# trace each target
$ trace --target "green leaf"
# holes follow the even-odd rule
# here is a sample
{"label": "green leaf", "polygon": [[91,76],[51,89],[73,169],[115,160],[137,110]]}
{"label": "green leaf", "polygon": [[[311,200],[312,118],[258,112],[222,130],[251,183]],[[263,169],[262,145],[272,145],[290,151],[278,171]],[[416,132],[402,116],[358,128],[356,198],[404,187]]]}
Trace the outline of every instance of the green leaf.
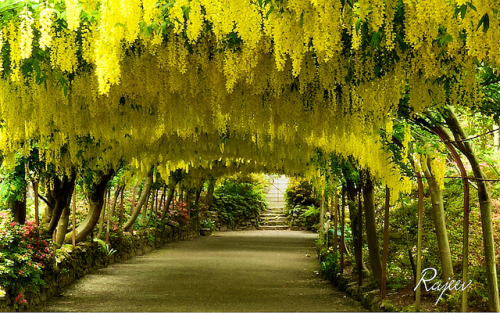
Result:
{"label": "green leaf", "polygon": [[271,5],[269,10],[266,14],[266,20],[273,11],[274,9],[274,7],[275,6]]}
{"label": "green leaf", "polygon": [[479,23],[476,30],[478,30],[483,24],[483,32],[486,32],[488,30],[489,26],[489,17],[488,13],[485,13],[479,22]]}
{"label": "green leaf", "polygon": [[363,20],[359,19],[356,21],[355,28],[356,32],[358,33],[361,27],[362,21]]}
{"label": "green leaf", "polygon": [[303,26],[304,12],[301,12],[300,19],[300,28],[304,27]]}
{"label": "green leaf", "polygon": [[374,32],[372,35],[371,42],[371,46],[374,48],[379,46],[380,44],[380,40],[378,32]]}
{"label": "green leaf", "polygon": [[462,20],[465,17],[467,9],[467,5],[463,4],[465,5],[463,5],[459,8],[459,12],[461,16]]}

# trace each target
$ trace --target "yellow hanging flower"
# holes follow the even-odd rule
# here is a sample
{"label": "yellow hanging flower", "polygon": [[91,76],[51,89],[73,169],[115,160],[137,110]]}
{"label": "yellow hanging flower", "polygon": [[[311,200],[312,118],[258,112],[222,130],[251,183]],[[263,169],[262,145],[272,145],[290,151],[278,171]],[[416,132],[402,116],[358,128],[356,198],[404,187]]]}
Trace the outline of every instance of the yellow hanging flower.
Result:
{"label": "yellow hanging flower", "polygon": [[32,47],[34,34],[33,30],[33,26],[34,20],[32,16],[32,12],[28,10],[28,6],[25,6],[20,15],[21,21],[19,31],[20,53],[21,59],[27,59],[31,57],[32,53]]}
{"label": "yellow hanging flower", "polygon": [[3,72],[3,60],[2,55],[1,53],[4,45],[3,30],[4,29],[0,29],[0,73]]}
{"label": "yellow hanging flower", "polygon": [[53,34],[53,28],[52,28],[54,13],[53,9],[47,6],[40,12],[40,20],[39,18],[40,26],[40,32],[39,47],[42,49],[50,48],[52,42]]}
{"label": "yellow hanging flower", "polygon": [[65,0],[66,12],[66,16],[68,25],[68,29],[74,31],[78,29],[80,24],[80,16],[81,8],[79,2],[79,0]]}

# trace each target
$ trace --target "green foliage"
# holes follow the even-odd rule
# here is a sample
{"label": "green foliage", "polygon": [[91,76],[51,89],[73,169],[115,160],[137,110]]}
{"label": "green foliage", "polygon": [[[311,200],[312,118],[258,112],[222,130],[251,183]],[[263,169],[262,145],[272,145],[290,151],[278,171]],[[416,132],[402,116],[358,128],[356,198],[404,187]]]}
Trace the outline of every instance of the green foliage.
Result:
{"label": "green foliage", "polygon": [[207,228],[211,230],[214,230],[215,226],[214,222],[208,219],[205,219],[201,221],[201,227],[203,228]]}
{"label": "green foliage", "polygon": [[27,183],[25,177],[25,166],[26,160],[23,158],[16,158],[15,168],[5,168],[5,166],[1,166],[1,172],[2,180],[0,184],[0,199],[1,203],[5,206],[9,206],[14,201],[21,201],[25,190],[27,186]]}
{"label": "green foliage", "polygon": [[11,221],[10,217],[5,211],[0,211],[0,293],[5,293],[14,300],[17,304],[21,305],[26,303],[23,293],[28,289],[34,290],[39,286],[43,286],[42,272],[45,267],[55,264],[49,248],[48,242],[39,236],[39,229],[29,221],[23,226]]}
{"label": "green foliage", "polygon": [[288,187],[285,194],[285,199],[286,207],[287,211],[291,211],[298,206],[302,208],[308,207],[312,205],[318,207],[319,207],[319,199],[314,195],[312,186],[309,181],[303,180],[296,180],[292,179],[289,183]]}
{"label": "green foliage", "polygon": [[333,251],[329,251],[324,258],[324,259],[321,263],[321,271],[325,279],[332,281],[335,281],[337,278],[337,274],[339,273],[340,265],[338,261],[340,257],[338,252],[336,253],[331,252]]}
{"label": "green foliage", "polygon": [[214,199],[212,205],[213,210],[217,211],[220,217],[224,223],[230,224],[234,223],[235,218],[251,218],[255,217],[263,210],[267,208],[267,201],[265,196],[263,187],[253,183],[239,181],[237,178],[228,178],[223,181],[222,185],[216,188],[214,194]]}
{"label": "green foliage", "polygon": [[315,205],[311,205],[307,207],[307,210],[302,213],[302,216],[307,217],[314,217],[320,214],[320,210],[319,208],[314,206]]}
{"label": "green foliage", "polygon": [[117,250],[112,248],[111,247],[110,245],[105,243],[103,240],[96,238],[93,239],[93,240],[99,243],[101,251],[105,253],[108,257],[116,252],[117,252]]}

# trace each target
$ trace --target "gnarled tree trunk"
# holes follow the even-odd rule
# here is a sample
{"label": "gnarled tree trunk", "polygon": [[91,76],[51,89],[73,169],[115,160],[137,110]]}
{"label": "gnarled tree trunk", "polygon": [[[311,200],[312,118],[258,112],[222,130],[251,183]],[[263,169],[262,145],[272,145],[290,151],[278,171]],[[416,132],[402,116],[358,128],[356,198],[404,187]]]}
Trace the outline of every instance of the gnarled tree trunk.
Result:
{"label": "gnarled tree trunk", "polygon": [[[89,205],[89,211],[84,221],[80,224],[76,230],[76,242],[79,242],[85,239],[91,232],[97,223],[99,219],[102,209],[104,203],[104,199],[106,192],[106,187],[108,183],[112,178],[114,174],[114,169],[110,169],[105,173],[100,176],[98,181],[93,183],[88,193]],[[72,231],[66,234],[64,242],[67,243],[72,243]]]}
{"label": "gnarled tree trunk", "polygon": [[52,189],[49,183],[49,186],[47,196],[47,203],[50,208],[49,211],[50,217],[48,231],[51,235],[53,233],[57,226],[64,210],[69,207],[71,200],[73,190],[75,185],[76,175],[75,173],[72,173],[70,178],[65,174],[61,179],[55,175],[52,179],[53,183]]}

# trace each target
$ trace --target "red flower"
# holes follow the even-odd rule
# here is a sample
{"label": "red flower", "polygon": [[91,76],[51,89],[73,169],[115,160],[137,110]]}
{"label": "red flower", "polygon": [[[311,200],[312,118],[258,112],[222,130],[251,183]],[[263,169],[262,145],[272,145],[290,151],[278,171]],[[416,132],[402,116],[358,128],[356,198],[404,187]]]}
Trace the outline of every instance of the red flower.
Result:
{"label": "red flower", "polygon": [[13,227],[16,225],[16,222],[14,221],[10,223],[10,226]]}
{"label": "red flower", "polygon": [[28,302],[23,298],[23,294],[19,293],[16,297],[14,301],[20,304],[24,304]]}

